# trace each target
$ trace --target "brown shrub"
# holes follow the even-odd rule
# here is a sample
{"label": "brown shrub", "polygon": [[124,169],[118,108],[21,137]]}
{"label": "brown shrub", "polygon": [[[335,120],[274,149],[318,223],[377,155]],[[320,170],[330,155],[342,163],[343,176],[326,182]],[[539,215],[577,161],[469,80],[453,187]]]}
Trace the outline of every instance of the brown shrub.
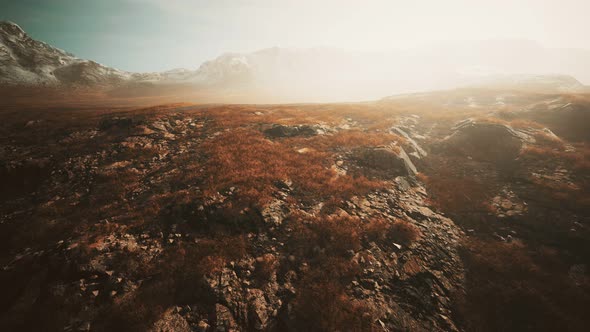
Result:
{"label": "brown shrub", "polygon": [[398,220],[394,221],[391,227],[390,231],[390,235],[394,242],[408,246],[421,237],[421,233],[419,229],[414,225],[407,221],[402,220]]}
{"label": "brown shrub", "polygon": [[382,243],[388,240],[389,234],[391,230],[391,222],[381,217],[375,217],[370,219],[367,223],[364,224],[364,234],[368,240],[378,243]]}
{"label": "brown shrub", "polygon": [[361,229],[360,220],[356,218],[335,216],[336,217],[330,217],[320,218],[309,225],[316,237],[316,242],[321,248],[325,248],[333,253],[343,255],[349,250],[359,250],[361,243],[360,244]]}
{"label": "brown shrub", "polygon": [[382,244],[388,244],[392,242],[408,246],[420,238],[421,234],[420,230],[414,225],[407,221],[397,219],[392,222],[380,217],[375,218],[371,218],[371,220],[363,225],[363,232],[369,241],[373,241]]}

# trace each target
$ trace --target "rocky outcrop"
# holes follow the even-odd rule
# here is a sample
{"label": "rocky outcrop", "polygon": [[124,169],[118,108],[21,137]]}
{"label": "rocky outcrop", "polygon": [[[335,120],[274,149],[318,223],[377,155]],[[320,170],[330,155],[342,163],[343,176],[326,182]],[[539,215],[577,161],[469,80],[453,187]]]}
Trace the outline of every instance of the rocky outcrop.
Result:
{"label": "rocky outcrop", "polygon": [[399,135],[405,139],[411,149],[411,150],[408,154],[413,157],[417,159],[419,159],[423,158],[427,156],[427,152],[402,128],[395,126],[396,127],[392,127],[390,131],[395,134]]}
{"label": "rocky outcrop", "polygon": [[[251,289],[248,293],[248,316],[250,324],[255,330],[266,330],[269,320],[272,316],[273,311],[265,299],[265,295],[263,291],[259,289]],[[276,317],[276,311],[275,314]]]}
{"label": "rocky outcrop", "polygon": [[411,185],[401,177],[395,180],[396,185],[387,192],[372,194],[366,198],[352,201],[349,210],[351,214],[364,218],[377,213],[391,220],[401,218],[408,221],[420,229],[421,235],[419,239],[408,247],[393,242],[391,249],[380,247],[374,244],[362,250],[352,259],[357,259],[363,268],[363,276],[351,285],[351,290],[355,295],[368,301],[376,308],[380,308],[384,311],[379,319],[389,331],[403,330],[414,331],[455,331],[460,330],[451,319],[453,309],[451,295],[463,292],[464,272],[459,253],[460,243],[463,233],[451,220],[433,211],[422,201],[426,194],[425,189],[418,185]]}
{"label": "rocky outcrop", "polygon": [[476,160],[499,163],[511,162],[517,157],[525,143],[534,141],[529,135],[521,131],[515,129],[508,125],[500,123],[479,122],[472,119],[467,119],[460,122],[452,128],[453,134],[445,138],[439,146],[449,152],[469,157]]}
{"label": "rocky outcrop", "polygon": [[540,103],[522,111],[523,115],[533,120],[545,125],[561,137],[565,138],[571,141],[590,141],[590,103],[578,100],[574,100],[570,102],[566,99],[559,98],[545,103]]}

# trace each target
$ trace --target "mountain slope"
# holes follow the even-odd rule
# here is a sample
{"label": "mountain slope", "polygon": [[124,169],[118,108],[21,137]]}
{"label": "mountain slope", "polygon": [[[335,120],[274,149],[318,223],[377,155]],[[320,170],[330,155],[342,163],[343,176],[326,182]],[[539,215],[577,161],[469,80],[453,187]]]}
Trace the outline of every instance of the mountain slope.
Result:
{"label": "mountain slope", "polygon": [[80,59],[71,54],[42,42],[32,39],[16,24],[9,22],[0,22],[0,82],[12,84],[39,85],[70,84],[113,84],[128,79],[130,74],[111,68],[107,67],[92,61]]}

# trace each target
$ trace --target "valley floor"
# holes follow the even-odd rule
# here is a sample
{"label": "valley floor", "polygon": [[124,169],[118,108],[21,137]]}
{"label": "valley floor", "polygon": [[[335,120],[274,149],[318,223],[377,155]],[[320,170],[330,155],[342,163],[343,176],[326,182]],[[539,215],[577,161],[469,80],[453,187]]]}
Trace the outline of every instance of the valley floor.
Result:
{"label": "valley floor", "polygon": [[0,289],[0,329],[7,331],[552,331],[586,331],[590,323],[586,310],[590,304],[590,181],[590,98],[586,95],[554,95],[470,89],[401,96],[370,103],[289,105],[209,105],[169,104],[145,108],[119,103],[38,106],[38,101],[27,107],[24,99],[2,108],[0,155]]}

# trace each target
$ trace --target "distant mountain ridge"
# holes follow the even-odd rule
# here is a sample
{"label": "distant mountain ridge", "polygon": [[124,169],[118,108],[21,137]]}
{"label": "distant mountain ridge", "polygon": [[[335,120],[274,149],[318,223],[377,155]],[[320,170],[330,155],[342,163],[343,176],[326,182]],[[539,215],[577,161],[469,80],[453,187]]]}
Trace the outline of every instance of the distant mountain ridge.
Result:
{"label": "distant mountain ridge", "polygon": [[590,51],[548,49],[529,41],[492,41],[446,44],[403,51],[379,52],[356,52],[327,48],[289,49],[274,47],[250,53],[228,53],[203,63],[197,70],[181,69],[151,73],[134,73],[108,67],[93,61],[78,58],[72,54],[31,38],[16,23],[0,21],[0,84],[44,86],[102,86],[111,87],[188,85],[195,89],[208,89],[218,91],[240,91],[246,94],[266,96],[273,95],[284,101],[343,101],[376,99],[394,94],[482,85],[503,86],[529,83],[544,88],[556,86],[560,92],[584,88],[572,75],[584,82],[590,82]]}
{"label": "distant mountain ridge", "polygon": [[529,90],[543,92],[581,92],[587,89],[582,83],[572,76],[555,74],[556,75],[499,75],[481,81],[473,85],[473,87],[478,87],[504,89]]}

